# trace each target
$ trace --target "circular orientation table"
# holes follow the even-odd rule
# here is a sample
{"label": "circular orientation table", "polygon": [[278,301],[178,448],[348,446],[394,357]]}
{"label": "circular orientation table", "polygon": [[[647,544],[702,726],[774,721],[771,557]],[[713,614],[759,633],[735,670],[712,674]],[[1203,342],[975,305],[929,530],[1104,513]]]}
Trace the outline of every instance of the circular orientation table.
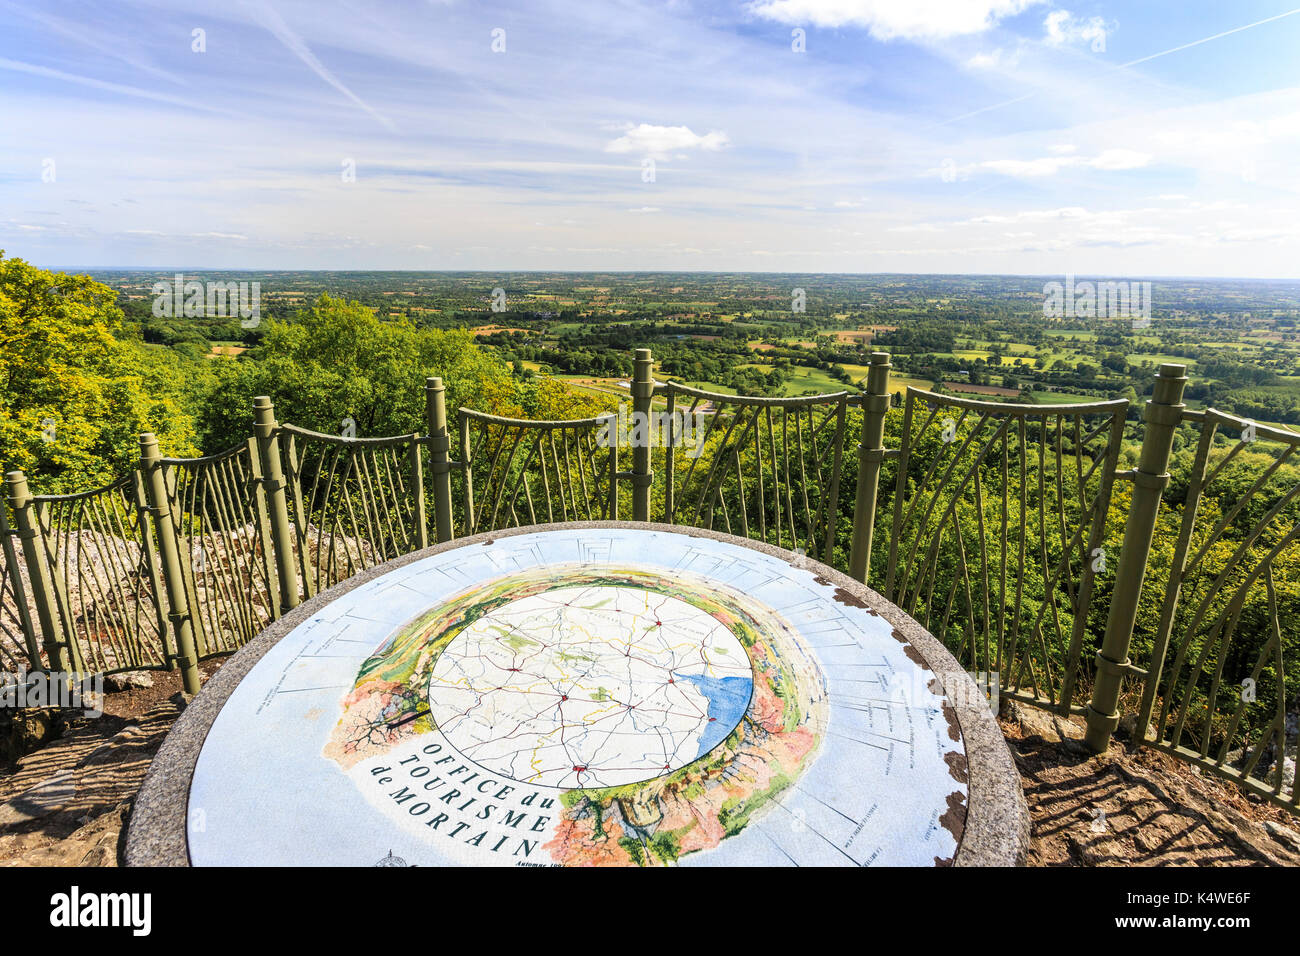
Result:
{"label": "circular orientation table", "polygon": [[1014,762],[980,691],[936,639],[877,593],[832,569],[789,551],[720,533],[658,524],[584,522],[487,533],[438,545],[356,575],[286,614],[227,662],[186,709],[155,758],[132,813],[125,859],[131,865],[1008,865],[1022,863],[1028,844],[1028,819]]}

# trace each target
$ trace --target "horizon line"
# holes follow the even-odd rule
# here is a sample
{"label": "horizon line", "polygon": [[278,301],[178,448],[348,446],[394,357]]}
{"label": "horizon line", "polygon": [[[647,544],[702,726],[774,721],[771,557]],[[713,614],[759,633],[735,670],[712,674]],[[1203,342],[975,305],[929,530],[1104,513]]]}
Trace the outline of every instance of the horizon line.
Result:
{"label": "horizon line", "polygon": [[1063,276],[1120,278],[1149,280],[1162,279],[1171,280],[1273,282],[1300,284],[1300,277],[1209,275],[1166,273],[1128,273],[1087,271],[1028,273],[1006,272],[874,271],[870,272],[755,270],[596,269],[404,269],[358,268],[344,269],[310,268],[158,266],[37,266],[69,274],[98,272],[245,273],[263,274],[282,273],[338,274],[373,273],[428,275],[432,274],[453,275],[686,275],[709,276],[735,275],[760,276],[867,277],[901,276],[981,278],[1053,278]]}

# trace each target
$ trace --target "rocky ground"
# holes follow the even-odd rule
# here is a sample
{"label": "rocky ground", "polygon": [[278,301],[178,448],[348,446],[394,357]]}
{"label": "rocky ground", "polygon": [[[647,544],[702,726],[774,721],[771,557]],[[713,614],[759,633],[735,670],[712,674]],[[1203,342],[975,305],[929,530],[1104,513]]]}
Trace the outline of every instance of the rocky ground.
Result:
{"label": "rocky ground", "polygon": [[1067,720],[1010,703],[999,720],[1018,767],[1031,816],[1032,840],[1030,866],[1225,866],[1300,865],[1300,819],[1256,797],[1247,795],[1230,783],[1153,750],[1129,751],[1120,743],[1104,756],[1094,756],[1082,745],[1083,723],[1078,717]]}
{"label": "rocky ground", "polygon": [[[1012,705],[1005,707],[1000,722],[1018,766],[1032,818],[1031,866],[1120,865],[1300,865],[1300,820],[1217,779],[1149,749],[1131,753],[1119,745],[1102,757],[1091,756],[1080,744],[1083,723]],[[184,705],[177,675],[153,674],[149,684],[108,694],[104,717],[73,724],[13,765],[0,768],[0,866],[84,865],[114,866],[120,863],[125,821],[152,757]],[[208,677],[218,664],[203,667]]]}
{"label": "rocky ground", "polygon": [[[30,735],[53,732],[53,736],[15,763],[0,767],[0,866],[119,866],[127,819],[132,801],[157,750],[185,703],[178,674],[154,673],[138,680],[139,685],[106,694],[103,717],[76,721],[65,727],[29,726],[13,737],[29,736],[23,743],[33,745]],[[218,663],[202,665],[205,677],[216,671]]]}

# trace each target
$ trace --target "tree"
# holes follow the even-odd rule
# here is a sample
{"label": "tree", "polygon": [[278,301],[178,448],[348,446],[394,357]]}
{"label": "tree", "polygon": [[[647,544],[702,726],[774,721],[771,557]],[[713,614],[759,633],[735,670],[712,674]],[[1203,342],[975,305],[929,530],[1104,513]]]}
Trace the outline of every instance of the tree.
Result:
{"label": "tree", "polygon": [[592,414],[586,403],[569,401],[562,386],[514,378],[504,360],[477,347],[471,334],[462,330],[419,329],[405,319],[381,320],[365,305],[323,295],[288,322],[270,322],[259,345],[232,362],[222,362],[205,398],[201,422],[205,448],[212,452],[245,440],[252,431],[252,398],[264,394],[272,398],[278,420],[327,433],[339,433],[344,419],[353,419],[358,437],[385,436],[426,431],[424,389],[426,376],[442,376],[449,415],[462,406],[508,416],[545,415],[559,408],[577,408],[578,415]]}
{"label": "tree", "polygon": [[182,357],[146,347],[125,323],[112,289],[87,277],[41,270],[18,258],[6,258],[0,249],[0,457],[5,467],[25,470],[33,489],[42,493],[67,493],[106,484],[129,473],[138,460],[138,433],[155,431],[164,455],[177,456],[196,454],[194,420],[190,413],[188,389],[194,378]]}

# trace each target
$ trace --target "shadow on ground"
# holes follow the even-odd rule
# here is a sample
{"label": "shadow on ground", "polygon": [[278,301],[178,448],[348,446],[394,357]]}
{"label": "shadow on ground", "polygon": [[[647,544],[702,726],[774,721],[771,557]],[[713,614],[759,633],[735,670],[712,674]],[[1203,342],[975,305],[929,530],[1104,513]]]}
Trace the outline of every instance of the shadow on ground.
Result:
{"label": "shadow on ground", "polygon": [[[125,827],[132,802],[160,744],[185,705],[178,674],[157,673],[142,681],[140,686],[106,695],[105,715],[92,720],[73,720],[60,736],[21,758],[16,765],[0,769],[0,866],[118,866]],[[203,665],[205,677],[216,671],[216,663]]]}
{"label": "shadow on ground", "polygon": [[1077,718],[1067,720],[1010,703],[999,720],[1019,770],[1031,816],[1032,840],[1030,866],[1215,866],[1300,865],[1300,820],[1216,777],[1148,748],[1130,752],[1121,741],[1105,755],[1093,756],[1082,744],[1083,722]]}

